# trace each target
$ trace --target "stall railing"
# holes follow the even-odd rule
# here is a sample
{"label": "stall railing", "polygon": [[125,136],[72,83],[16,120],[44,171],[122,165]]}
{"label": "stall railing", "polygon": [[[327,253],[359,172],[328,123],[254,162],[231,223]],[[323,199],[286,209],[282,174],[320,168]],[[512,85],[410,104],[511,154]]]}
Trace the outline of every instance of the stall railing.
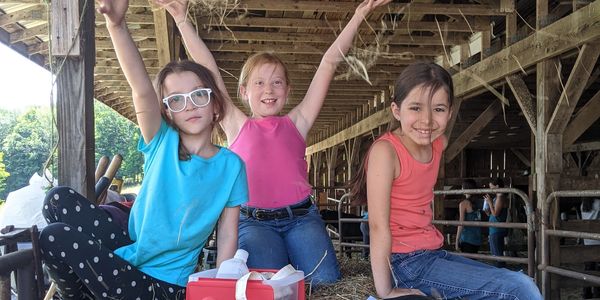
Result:
{"label": "stall railing", "polygon": [[[496,189],[480,189],[458,190],[434,191],[434,195],[453,195],[499,193],[510,193],[516,195],[524,202],[527,219],[525,223],[495,223],[476,221],[461,221],[439,220],[432,220],[432,224],[451,226],[486,227],[510,228],[527,230],[527,257],[523,258],[500,256],[496,256],[484,254],[456,253],[455,254],[470,258],[526,264],[529,276],[534,277],[535,269],[535,255],[534,251],[535,239],[535,214],[530,200],[523,191],[513,188],[500,188]],[[341,213],[341,206],[348,205],[349,193],[342,196],[338,205],[338,214],[339,250],[341,251],[343,247],[369,248],[369,245],[346,242],[342,233],[343,223],[359,223],[368,222],[367,219],[342,218]]]}
{"label": "stall railing", "polygon": [[569,198],[570,197],[596,197],[600,196],[600,190],[588,190],[580,191],[566,190],[564,191],[555,191],[548,195],[543,204],[541,215],[540,230],[542,252],[541,253],[541,263],[537,266],[541,273],[542,292],[545,293],[549,275],[551,273],[584,281],[600,285],[600,276],[597,276],[570,270],[550,265],[549,258],[549,236],[560,237],[567,237],[600,240],[600,233],[594,233],[574,231],[550,229],[548,225],[550,224],[549,207],[555,201],[559,201],[561,197]]}

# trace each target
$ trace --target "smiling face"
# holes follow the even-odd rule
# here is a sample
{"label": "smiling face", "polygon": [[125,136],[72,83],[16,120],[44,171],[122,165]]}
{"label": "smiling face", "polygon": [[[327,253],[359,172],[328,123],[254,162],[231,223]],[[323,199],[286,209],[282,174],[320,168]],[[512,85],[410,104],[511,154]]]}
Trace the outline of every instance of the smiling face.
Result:
{"label": "smiling face", "polygon": [[[205,107],[197,107],[187,98],[186,108],[179,112],[166,111],[169,118],[182,133],[190,135],[195,135],[212,131],[215,111],[212,99]],[[185,94],[197,89],[206,87],[204,83],[199,79],[197,75],[189,71],[177,72],[167,75],[163,83],[163,97],[167,97],[174,94]]]}
{"label": "smiling face", "polygon": [[432,93],[431,88],[420,85],[411,90],[400,104],[393,102],[391,107],[394,118],[400,122],[400,130],[404,140],[417,146],[427,146],[444,133],[449,119],[451,110],[448,95],[444,88],[439,88]]}
{"label": "smiling face", "polygon": [[287,100],[290,88],[287,83],[285,71],[284,67],[278,64],[266,63],[256,67],[250,74],[245,85],[240,85],[240,94],[243,100],[247,101],[249,105],[254,117],[260,118],[270,116],[278,115],[282,110]]}

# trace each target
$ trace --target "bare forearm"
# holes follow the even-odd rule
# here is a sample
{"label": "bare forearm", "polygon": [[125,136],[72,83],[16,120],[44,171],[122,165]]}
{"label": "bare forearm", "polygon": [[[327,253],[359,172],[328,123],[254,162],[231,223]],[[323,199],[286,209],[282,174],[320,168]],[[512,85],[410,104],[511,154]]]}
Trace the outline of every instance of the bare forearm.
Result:
{"label": "bare forearm", "polygon": [[389,233],[384,233],[385,230],[375,230],[371,229],[370,241],[371,247],[370,253],[371,257],[371,265],[375,286],[377,293],[380,297],[385,297],[392,291],[391,280],[390,260],[391,250],[391,237]]}

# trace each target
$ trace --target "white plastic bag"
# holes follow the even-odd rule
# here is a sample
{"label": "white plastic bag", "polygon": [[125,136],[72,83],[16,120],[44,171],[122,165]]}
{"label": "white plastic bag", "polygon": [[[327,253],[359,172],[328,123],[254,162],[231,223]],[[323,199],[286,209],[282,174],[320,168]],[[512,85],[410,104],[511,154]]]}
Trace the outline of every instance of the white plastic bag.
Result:
{"label": "white plastic bag", "polygon": [[[18,228],[25,228],[37,225],[38,229],[45,227],[47,223],[42,215],[42,207],[46,192],[46,189],[50,187],[51,183],[45,178],[36,173],[29,179],[29,185],[8,194],[6,201],[0,214],[0,229],[8,225],[12,225]],[[53,177],[47,172],[47,178]],[[54,186],[56,184],[54,179]]]}

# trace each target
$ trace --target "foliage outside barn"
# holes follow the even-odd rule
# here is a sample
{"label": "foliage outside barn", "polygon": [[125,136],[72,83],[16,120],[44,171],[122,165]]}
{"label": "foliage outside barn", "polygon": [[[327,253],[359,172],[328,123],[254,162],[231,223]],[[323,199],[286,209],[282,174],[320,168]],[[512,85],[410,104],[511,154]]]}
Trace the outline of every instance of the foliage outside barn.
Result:
{"label": "foliage outside barn", "polygon": [[[54,146],[57,142],[57,135],[51,113],[49,108],[34,107],[22,112],[4,110],[0,108],[0,200],[4,200],[10,192],[26,186],[33,173],[40,173],[48,161],[47,167],[51,170],[52,174],[56,174],[56,155],[49,160]],[[117,153],[123,155],[124,161],[117,176],[123,178],[126,184],[135,184],[141,182],[143,157],[137,150],[137,144],[139,137],[139,132],[136,125],[119,115],[113,110],[98,102],[95,102],[95,125],[96,129],[95,138],[95,154],[96,162],[103,155],[111,157]]]}

